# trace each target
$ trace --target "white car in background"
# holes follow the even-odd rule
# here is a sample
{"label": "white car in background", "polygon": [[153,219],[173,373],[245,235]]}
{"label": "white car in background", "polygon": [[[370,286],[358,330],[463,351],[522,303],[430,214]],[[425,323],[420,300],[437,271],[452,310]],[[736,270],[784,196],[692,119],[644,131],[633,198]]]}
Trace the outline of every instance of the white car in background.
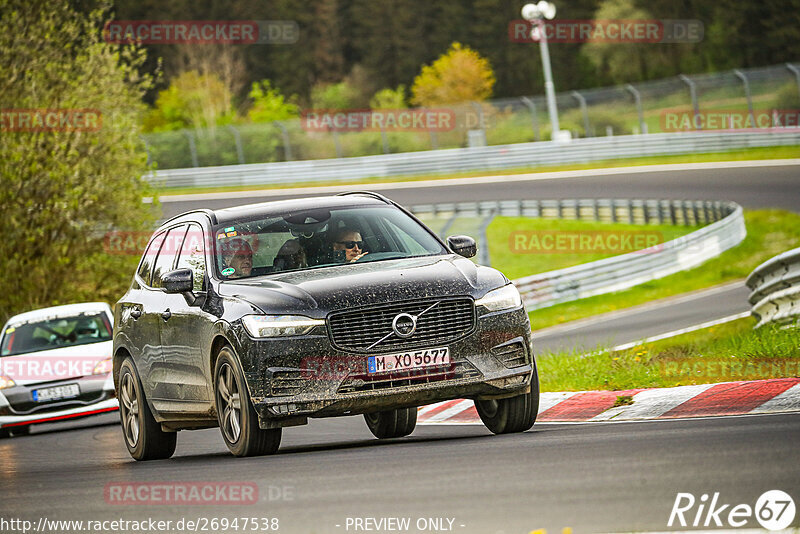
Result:
{"label": "white car in background", "polygon": [[28,312],[14,316],[3,327],[0,339],[0,437],[27,434],[32,424],[48,423],[111,412],[119,409],[112,378],[112,349],[113,313],[107,303],[95,302],[52,307]]}

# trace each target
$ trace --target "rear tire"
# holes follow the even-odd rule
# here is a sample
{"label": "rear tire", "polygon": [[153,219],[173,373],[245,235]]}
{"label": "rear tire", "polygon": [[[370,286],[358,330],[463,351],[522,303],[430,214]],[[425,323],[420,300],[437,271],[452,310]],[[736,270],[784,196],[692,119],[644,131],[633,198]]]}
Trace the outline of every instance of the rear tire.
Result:
{"label": "rear tire", "polygon": [[230,347],[222,347],[215,364],[214,379],[214,387],[217,416],[223,440],[232,454],[239,457],[256,456],[274,454],[279,449],[282,433],[282,428],[268,429],[260,429],[258,417],[252,405],[244,377],[237,358]]}
{"label": "rear tire", "polygon": [[494,400],[475,400],[475,407],[484,425],[494,434],[501,434],[523,432],[529,430],[534,424],[538,414],[539,398],[539,390],[538,373],[534,363],[531,381],[530,392],[509,398]]}
{"label": "rear tire", "polygon": [[0,429],[0,439],[7,438],[10,436],[10,432],[8,429],[4,428]]}
{"label": "rear tire", "polygon": [[141,461],[169,458],[174,454],[176,447],[177,432],[163,432],[160,424],[156,421],[149,407],[143,391],[140,378],[131,358],[127,357],[123,362],[120,369],[119,386],[119,410],[124,440],[129,452],[134,459]]}
{"label": "rear tire", "polygon": [[411,407],[372,413],[363,414],[369,429],[376,438],[383,439],[396,438],[406,436],[410,434],[414,431],[417,420],[417,407]]}

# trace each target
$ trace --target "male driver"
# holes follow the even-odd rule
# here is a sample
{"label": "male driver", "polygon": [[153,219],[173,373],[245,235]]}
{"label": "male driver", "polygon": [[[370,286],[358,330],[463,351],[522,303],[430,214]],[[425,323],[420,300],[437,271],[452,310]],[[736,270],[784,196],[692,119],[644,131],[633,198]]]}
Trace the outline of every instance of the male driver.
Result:
{"label": "male driver", "polygon": [[348,228],[344,228],[336,232],[333,244],[334,256],[339,251],[344,251],[344,258],[345,262],[354,262],[369,253],[363,251],[364,244],[359,231]]}
{"label": "male driver", "polygon": [[[251,247],[247,240],[238,237],[229,240],[221,245],[221,254],[223,262],[223,267],[222,274],[230,278],[234,278],[250,276],[253,265],[253,252]],[[228,269],[233,269],[233,272],[229,272]]]}

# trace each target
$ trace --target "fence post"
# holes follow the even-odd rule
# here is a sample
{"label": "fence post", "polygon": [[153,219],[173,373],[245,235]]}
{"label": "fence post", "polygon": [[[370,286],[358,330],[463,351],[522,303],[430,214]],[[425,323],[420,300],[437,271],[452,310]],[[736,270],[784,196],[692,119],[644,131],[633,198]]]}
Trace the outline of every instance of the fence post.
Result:
{"label": "fence post", "polygon": [[382,140],[383,150],[384,154],[389,154],[390,152],[389,148],[388,139],[385,129],[381,125],[380,131]]}
{"label": "fence post", "polygon": [[528,108],[530,110],[531,116],[532,127],[534,135],[534,141],[539,141],[539,132],[538,121],[535,104],[532,99],[524,96],[520,99]]}
{"label": "fence post", "polygon": [[[487,216],[482,220],[480,228],[480,234],[481,246],[479,250],[480,253],[479,258],[479,262],[481,265],[490,266],[491,264],[488,246],[489,244],[487,232],[488,227],[495,215],[495,210],[493,207]],[[480,207],[478,207],[478,213],[480,213]]]}
{"label": "fence post", "polygon": [[288,131],[285,126],[281,121],[273,121],[278,127],[281,130],[283,139],[285,160],[290,161],[293,159],[292,156],[291,146]]}
{"label": "fence post", "polygon": [[694,114],[694,123],[695,129],[699,130],[701,129],[699,121],[699,107],[696,89],[696,83],[687,76],[683,74],[680,74],[679,77],[685,83],[689,86],[690,93]]}
{"label": "fence post", "polygon": [[647,133],[647,128],[643,116],[643,111],[640,92],[631,84],[626,84],[625,89],[631,93],[634,98],[637,111],[641,134]]}
{"label": "fence post", "polygon": [[734,69],[734,74],[742,81],[744,88],[751,123],[751,127],[755,129],[756,125],[753,107],[750,90],[749,81],[745,74],[739,69]]}
{"label": "fence post", "polygon": [[228,128],[232,133],[234,137],[236,146],[237,157],[239,164],[245,164],[245,161],[243,152],[243,148],[241,140],[240,132],[232,125],[228,125],[227,129]]}
{"label": "fence post", "polygon": [[429,133],[431,141],[431,146],[434,150],[438,149],[438,138],[436,133],[435,130],[431,129],[430,128]]}
{"label": "fence post", "polygon": [[[483,113],[482,106],[477,102],[471,102],[473,107],[477,110],[478,129],[482,132],[482,138],[486,141],[486,133],[484,127]],[[469,128],[467,130],[469,133]],[[484,143],[487,144],[489,143]]]}
{"label": "fence post", "polygon": [[199,163],[198,158],[197,149],[194,137],[190,131],[186,130],[182,130],[183,134],[187,137],[189,143],[189,147],[192,161],[193,167],[199,167]]}
{"label": "fence post", "polygon": [[798,87],[798,93],[800,97],[800,69],[799,69],[792,64],[790,63],[786,63],[786,67],[794,74],[796,79],[796,83]]}
{"label": "fence post", "polygon": [[590,137],[594,136],[590,133],[590,126],[587,107],[586,101],[584,96],[577,91],[571,91],[571,95],[578,101],[581,109],[583,118],[585,133],[584,137]]}

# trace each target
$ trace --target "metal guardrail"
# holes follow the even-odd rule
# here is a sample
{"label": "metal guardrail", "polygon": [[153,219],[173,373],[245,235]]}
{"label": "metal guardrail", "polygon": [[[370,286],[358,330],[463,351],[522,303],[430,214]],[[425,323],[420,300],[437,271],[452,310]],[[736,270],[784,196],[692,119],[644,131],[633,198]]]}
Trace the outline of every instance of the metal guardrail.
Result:
{"label": "metal guardrail", "polygon": [[219,187],[301,183],[350,180],[374,177],[385,177],[530,167],[571,163],[581,163],[610,159],[711,152],[745,148],[796,145],[800,144],[800,128],[780,128],[767,131],[729,132],[725,131],[673,133],[574,139],[566,144],[552,141],[454,149],[449,149],[358,157],[280,162],[271,163],[163,170],[145,175],[145,179],[155,185],[166,188],[187,187]]}
{"label": "metal guardrail", "polygon": [[786,324],[800,321],[800,247],[774,257],[758,266],[747,278],[746,284],[752,291],[749,300],[752,307],[752,313],[759,321],[756,328],[768,323]]}
{"label": "metal guardrail", "polygon": [[[410,209],[417,215],[480,217],[499,215],[604,221],[646,225],[651,224],[708,225],[682,237],[645,249],[567,268],[524,277],[513,281],[520,291],[528,311],[570,301],[626,289],[645,282],[692,268],[739,244],[746,236],[742,207],[735,203],[720,201],[635,200],[585,199],[581,200],[524,200],[428,205],[415,206]],[[486,247],[485,240],[480,246]]]}

